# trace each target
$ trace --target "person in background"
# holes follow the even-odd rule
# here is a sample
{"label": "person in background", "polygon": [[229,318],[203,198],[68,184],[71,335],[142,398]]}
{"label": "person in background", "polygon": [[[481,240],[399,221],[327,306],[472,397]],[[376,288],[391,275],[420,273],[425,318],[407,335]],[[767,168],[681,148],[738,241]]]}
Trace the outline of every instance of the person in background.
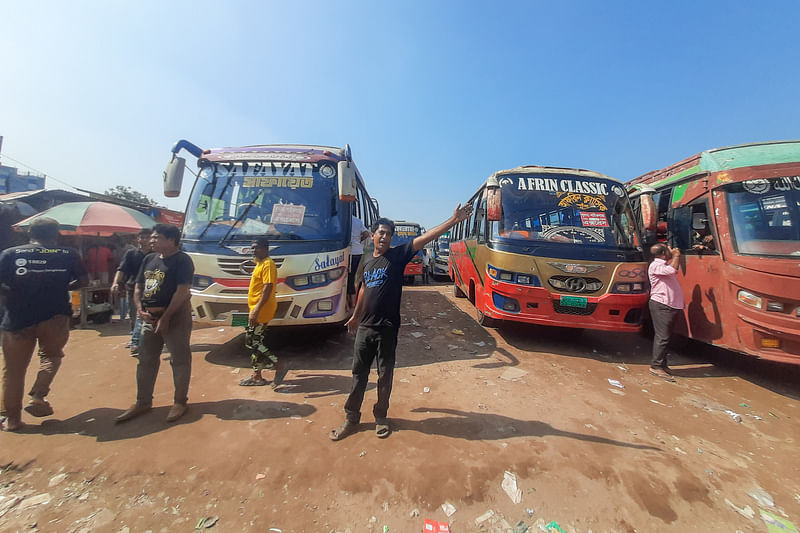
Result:
{"label": "person in background", "polygon": [[238,383],[242,386],[263,386],[269,382],[262,377],[262,370],[274,368],[275,374],[272,384],[273,389],[279,386],[285,372],[277,357],[269,348],[264,341],[267,325],[274,316],[277,308],[276,293],[277,270],[274,262],[269,256],[269,240],[265,237],[259,237],[253,243],[252,247],[256,266],[252,274],[248,292],[248,304],[250,311],[246,331],[245,344],[251,351],[251,363],[253,370],[253,374]]}
{"label": "person in background", "polygon": [[654,331],[654,335],[650,373],[655,376],[671,382],[675,382],[667,362],[667,346],[670,340],[674,323],[677,316],[684,308],[684,300],[682,290],[677,279],[677,270],[680,258],[680,250],[676,248],[671,248],[661,242],[651,246],[650,252],[654,258],[648,269],[649,282],[651,287],[649,308]]}
{"label": "person in background", "polygon": [[[139,269],[145,257],[151,250],[150,239],[152,231],[148,229],[141,229],[137,236],[137,246],[127,250],[123,256],[116,273],[111,288],[112,293],[125,291],[130,317],[130,324],[131,338],[126,347],[130,347],[132,356],[138,353],[138,345],[142,322],[138,317],[134,296],[135,284]],[[127,311],[123,308],[120,313],[121,319]]]}
{"label": "person in background", "polygon": [[54,410],[46,398],[64,356],[63,348],[67,344],[72,313],[69,290],[85,286],[88,281],[79,253],[74,248],[58,246],[59,224],[55,219],[40,217],[32,222],[30,228],[30,244],[10,248],[0,253],[0,288],[6,299],[6,310],[1,325],[4,363],[2,404],[0,408],[0,427],[7,431],[16,431],[23,427],[21,416],[25,374],[38,341],[39,349],[40,369],[29,393],[31,399],[24,411],[36,417],[50,416]]}
{"label": "person in background", "polygon": [[422,276],[423,284],[429,284],[429,276],[431,259],[427,252],[427,248],[423,248],[421,252],[422,254]]}
{"label": "person in background", "polygon": [[175,422],[187,412],[188,392],[191,375],[191,359],[190,338],[192,326],[192,318],[190,302],[190,288],[194,273],[194,266],[190,257],[179,249],[181,233],[177,227],[169,224],[156,224],[151,235],[151,241],[154,253],[145,256],[137,276],[134,297],[139,315],[143,321],[136,374],[137,390],[137,402],[114,419],[117,423],[126,421],[152,410],[153,391],[160,364],[160,358],[165,342],[170,353],[174,387],[174,403],[167,416],[167,422]]}
{"label": "person in background", "polygon": [[113,256],[112,252],[109,247],[99,244],[95,244],[86,251],[85,262],[86,269],[89,274],[90,281],[99,281],[100,284],[105,285],[109,284],[110,272],[112,270]]}
{"label": "person in background", "polygon": [[361,219],[352,215],[351,239],[350,258],[347,285],[347,301],[348,309],[352,309],[355,304],[356,287],[356,274],[363,252],[363,241],[370,237],[370,233],[364,225]]}
{"label": "person in background", "polygon": [[440,236],[455,224],[467,218],[472,213],[472,204],[462,207],[459,203],[450,219],[404,245],[391,248],[391,240],[394,233],[394,222],[384,218],[378,219],[373,227],[373,253],[362,260],[363,280],[359,290],[353,315],[346,324],[349,331],[356,333],[352,371],[353,378],[350,392],[344,407],[346,417],[344,423],[329,433],[330,440],[337,441],[356,431],[360,422],[361,408],[373,360],[376,360],[378,375],[377,389],[378,399],[373,408],[377,438],[387,438],[391,432],[387,417],[395,364],[395,352],[400,324],[400,307],[405,267],[424,245]]}

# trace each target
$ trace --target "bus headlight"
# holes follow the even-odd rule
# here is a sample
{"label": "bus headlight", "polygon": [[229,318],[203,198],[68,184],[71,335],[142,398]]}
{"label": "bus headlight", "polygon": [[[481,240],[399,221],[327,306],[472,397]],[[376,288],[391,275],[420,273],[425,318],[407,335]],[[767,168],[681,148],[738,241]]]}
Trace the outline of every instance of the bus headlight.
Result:
{"label": "bus headlight", "polygon": [[767,304],[766,309],[767,311],[776,312],[783,312],[784,310],[784,306],[782,302],[778,302],[768,301]]}
{"label": "bus headlight", "polygon": [[342,277],[346,271],[346,267],[339,267],[332,270],[327,271],[328,278],[332,281],[334,281]]}
{"label": "bus headlight", "polygon": [[646,292],[647,287],[644,283],[640,282],[616,282],[612,287],[611,293],[633,294]]}
{"label": "bus headlight", "polygon": [[503,281],[512,281],[513,277],[512,273],[508,272],[501,272],[499,276],[499,279]]}
{"label": "bus headlight", "polygon": [[762,299],[759,297],[747,291],[743,290],[738,290],[737,297],[738,301],[747,305],[760,309],[762,306]]}
{"label": "bus headlight", "polygon": [[327,316],[334,314],[337,308],[339,301],[339,295],[329,297],[316,300],[309,303],[304,310],[303,315],[306,318],[313,318]]}
{"label": "bus headlight", "polygon": [[531,282],[531,276],[527,275],[519,274],[517,277],[517,282],[521,284],[530,284]]}
{"label": "bus headlight", "polygon": [[300,276],[295,276],[291,278],[287,279],[287,283],[294,287],[304,287],[309,285],[309,279],[307,275],[298,275]]}
{"label": "bus headlight", "polygon": [[212,277],[201,275],[193,275],[192,288],[199,290],[204,290],[210,286],[214,281]]}
{"label": "bus headlight", "polygon": [[312,274],[311,277],[311,283],[316,285],[317,284],[321,284],[326,282],[326,275],[323,273],[320,273],[316,274]]}
{"label": "bus headlight", "polygon": [[343,277],[346,271],[346,267],[338,267],[333,269],[316,273],[291,276],[286,279],[286,284],[296,290],[302,290],[324,286]]}

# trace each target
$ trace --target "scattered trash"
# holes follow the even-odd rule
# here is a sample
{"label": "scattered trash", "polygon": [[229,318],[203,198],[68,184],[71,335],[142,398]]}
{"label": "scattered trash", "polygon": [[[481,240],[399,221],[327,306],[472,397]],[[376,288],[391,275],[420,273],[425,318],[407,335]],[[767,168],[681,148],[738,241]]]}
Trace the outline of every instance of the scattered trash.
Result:
{"label": "scattered trash", "polygon": [[628,370],[627,368],[621,365],[617,365],[617,368],[625,372],[629,371]]}
{"label": "scattered trash", "polygon": [[526,512],[531,518],[534,514],[534,510],[531,508],[526,508]]}
{"label": "scattered trash", "polygon": [[740,508],[726,498],[725,498],[724,502],[735,510],[741,515],[747,518],[752,519],[755,515],[754,510],[748,505],[742,508]]}
{"label": "scattered trash", "polygon": [[63,473],[53,476],[49,481],[49,487],[53,487],[57,485],[63,481],[67,476],[67,474]]}
{"label": "scattered trash", "polygon": [[361,452],[360,451],[359,457],[362,457],[366,455],[368,453],[365,450]]}
{"label": "scattered trash", "polygon": [[771,495],[763,489],[758,487],[746,493],[758,502],[759,505],[767,507],[774,507],[774,501]]}
{"label": "scattered trash", "polygon": [[426,387],[423,388],[423,393],[429,393],[431,389],[429,389],[431,388],[426,386]]}
{"label": "scattered trash", "polygon": [[514,526],[513,531],[513,533],[527,533],[529,530],[528,526],[521,520]]}
{"label": "scattered trash", "polygon": [[609,378],[608,380],[609,384],[618,388],[623,389],[625,388],[623,384],[617,380],[611,379]]}
{"label": "scattered trash", "polygon": [[424,349],[425,348],[427,350],[431,350],[431,346],[429,345],[425,345]]}
{"label": "scattered trash", "polygon": [[663,403],[653,399],[650,399],[650,402],[657,404],[658,405],[665,406],[667,405]]}
{"label": "scattered trash", "polygon": [[200,519],[194,529],[199,530],[210,528],[214,526],[219,520],[219,516],[211,516],[205,517]]}
{"label": "scattered trash", "polygon": [[766,511],[760,508],[760,514],[767,527],[769,533],[798,533],[797,527],[791,522]]}
{"label": "scattered trash", "polygon": [[780,418],[777,415],[770,411],[768,411],[768,414],[776,418]]}
{"label": "scattered trash", "polygon": [[756,420],[763,420],[763,418],[757,415],[747,413],[746,416],[749,416],[755,419]]}
{"label": "scattered trash", "polygon": [[440,522],[433,520],[429,519],[425,519],[423,529],[425,533],[450,533],[449,525],[444,522]]}
{"label": "scattered trash", "polygon": [[256,480],[260,480],[266,478],[266,475],[262,473],[257,473],[255,477]]}
{"label": "scattered trash", "polygon": [[749,408],[751,406],[746,403],[743,402],[738,405],[741,407]]}
{"label": "scattered trash", "polygon": [[483,341],[479,341],[481,342],[474,342],[473,344],[477,346],[482,347],[486,345],[487,344]]}
{"label": "scattered trash", "polygon": [[282,533],[282,530],[278,528],[270,528],[269,527],[268,532]]}
{"label": "scattered trash", "polygon": [[613,389],[609,388],[608,390],[612,393],[618,395],[625,396],[626,393],[622,391],[617,389]]}
{"label": "scattered trash", "polygon": [[451,516],[456,512],[456,508],[450,503],[446,501],[446,502],[441,505],[441,507],[447,517]]}
{"label": "scattered trash", "polygon": [[436,314],[439,316],[447,316],[447,313],[445,312],[440,312]]}
{"label": "scattered trash", "polygon": [[476,518],[475,519],[475,523],[478,527],[479,526],[484,522],[492,518],[495,514],[493,510],[488,510],[488,511]]}
{"label": "scattered trash", "polygon": [[517,380],[525,376],[528,372],[518,368],[514,367],[508,367],[498,378],[508,381],[512,381]]}
{"label": "scattered trash", "polygon": [[451,332],[452,334],[462,336],[464,335],[464,332],[462,330],[458,329],[452,329]]}
{"label": "scattered trash", "polygon": [[679,452],[680,454],[687,455],[687,453],[678,447],[675,447],[675,451]]}
{"label": "scattered trash", "polygon": [[742,416],[737,413],[729,409],[725,409],[725,413],[729,414],[734,421],[738,422],[742,422]]}
{"label": "scattered trash", "polygon": [[382,533],[389,533],[389,527],[387,525],[383,525],[382,529]]}
{"label": "scattered trash", "polygon": [[553,521],[552,521],[545,525],[545,531],[549,531],[549,530],[553,529],[559,532],[560,533],[566,533],[557,522]]}
{"label": "scattered trash", "polygon": [[225,330],[224,328],[220,328],[219,327],[218,332],[224,332]]}
{"label": "scattered trash", "polygon": [[513,473],[508,471],[504,471],[504,478],[501,484],[501,488],[505,491],[514,504],[518,504],[521,502],[522,492],[517,485],[516,475]]}
{"label": "scattered trash", "polygon": [[236,368],[231,371],[232,374],[239,374],[241,369],[240,368]]}
{"label": "scattered trash", "polygon": [[412,332],[409,334],[415,338],[418,338],[423,336],[424,334],[421,332]]}
{"label": "scattered trash", "polygon": [[698,454],[702,454],[703,452],[704,451],[700,448],[697,449],[698,453]]}
{"label": "scattered trash", "polygon": [[455,345],[448,345],[448,349],[453,350],[458,349],[459,347]]}
{"label": "scattered trash", "polygon": [[410,513],[409,516],[413,518],[414,517],[418,517],[420,513],[420,512],[418,508],[414,508]]}

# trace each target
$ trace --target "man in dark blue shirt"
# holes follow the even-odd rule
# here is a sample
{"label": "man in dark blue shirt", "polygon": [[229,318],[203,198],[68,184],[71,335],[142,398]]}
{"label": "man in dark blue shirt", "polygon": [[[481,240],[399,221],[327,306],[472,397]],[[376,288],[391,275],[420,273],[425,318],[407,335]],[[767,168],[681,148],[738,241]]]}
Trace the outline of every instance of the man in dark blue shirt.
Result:
{"label": "man in dark blue shirt", "polygon": [[356,332],[352,372],[353,376],[351,391],[345,404],[346,420],[341,426],[331,431],[329,437],[336,442],[357,430],[360,421],[360,412],[373,360],[377,360],[378,381],[377,386],[378,399],[373,408],[376,424],[376,435],[380,438],[388,437],[391,432],[387,416],[392,385],[398,332],[400,325],[400,306],[405,266],[424,246],[444,233],[452,226],[469,217],[472,211],[472,204],[463,207],[459,204],[449,219],[405,245],[389,248],[394,231],[394,222],[381,217],[373,226],[373,253],[363,258],[363,278],[353,315],[346,325],[350,332]]}
{"label": "man in dark blue shirt", "polygon": [[30,229],[31,243],[7,249],[0,254],[0,288],[6,300],[6,312],[0,325],[3,331],[2,340],[4,358],[2,403],[0,410],[3,431],[16,431],[22,427],[21,414],[25,374],[38,341],[40,352],[40,369],[30,393],[31,400],[24,410],[36,417],[50,416],[54,411],[45,398],[64,357],[63,349],[67,342],[72,314],[69,290],[84,286],[89,282],[78,252],[74,249],[57,245],[60,224],[54,219],[43,217],[32,222]]}

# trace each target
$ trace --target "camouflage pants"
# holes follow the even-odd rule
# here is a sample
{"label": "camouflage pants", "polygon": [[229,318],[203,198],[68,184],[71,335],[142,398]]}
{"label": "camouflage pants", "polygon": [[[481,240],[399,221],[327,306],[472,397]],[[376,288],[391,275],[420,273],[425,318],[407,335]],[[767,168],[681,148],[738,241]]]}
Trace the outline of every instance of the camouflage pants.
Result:
{"label": "camouflage pants", "polygon": [[278,361],[277,356],[271,352],[269,348],[264,343],[264,336],[266,332],[266,324],[258,324],[255,326],[246,326],[245,345],[251,352],[251,364],[254,371],[259,371],[267,369],[273,369]]}

